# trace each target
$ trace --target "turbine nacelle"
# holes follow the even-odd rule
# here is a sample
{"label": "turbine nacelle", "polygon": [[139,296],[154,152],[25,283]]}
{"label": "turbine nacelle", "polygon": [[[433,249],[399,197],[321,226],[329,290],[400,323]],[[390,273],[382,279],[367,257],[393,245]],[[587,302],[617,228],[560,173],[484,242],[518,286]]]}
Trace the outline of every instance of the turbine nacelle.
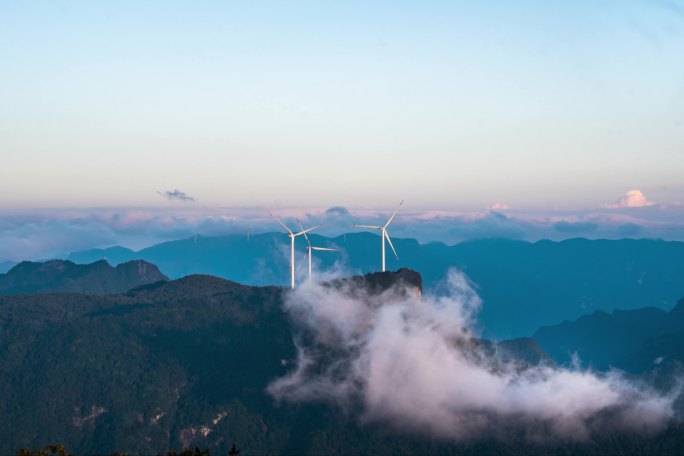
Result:
{"label": "turbine nacelle", "polygon": [[387,221],[383,226],[367,225],[352,225],[353,227],[360,228],[377,229],[381,231],[382,253],[382,271],[385,271],[385,241],[386,239],[398,261],[398,255],[387,232],[387,228],[393,220],[398,212],[404,201],[402,200],[396,210],[392,214]]}
{"label": "turbine nacelle", "polygon": [[[295,238],[303,234],[306,238],[306,233],[318,228],[323,224],[306,229],[304,229],[298,221],[301,231],[295,233],[291,230],[278,218],[269,212],[266,214],[273,218],[287,231],[291,241],[291,257],[290,261],[291,277],[291,288],[294,289],[295,287],[295,265],[294,260]],[[307,244],[308,242],[308,236],[307,238]]]}
{"label": "turbine nacelle", "polygon": [[308,267],[309,279],[311,279],[312,275],[312,250],[323,251],[339,251],[338,249],[321,247],[312,246],[306,232],[311,230],[304,230],[299,220],[297,222],[302,230],[301,232],[304,236],[306,240],[307,244]]}

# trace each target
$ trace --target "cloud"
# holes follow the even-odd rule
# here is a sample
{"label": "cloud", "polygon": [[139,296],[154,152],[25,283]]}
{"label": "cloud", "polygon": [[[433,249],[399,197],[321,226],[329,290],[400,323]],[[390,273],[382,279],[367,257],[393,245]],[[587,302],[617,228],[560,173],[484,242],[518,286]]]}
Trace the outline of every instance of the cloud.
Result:
{"label": "cloud", "polygon": [[336,404],[365,423],[378,423],[400,429],[460,441],[482,436],[503,435],[512,429],[534,439],[550,436],[571,440],[586,440],[603,431],[654,433],[663,430],[673,415],[673,395],[664,396],[636,386],[616,372],[601,375],[588,371],[547,366],[523,366],[489,354],[467,328],[472,326],[481,301],[462,274],[451,270],[446,281],[450,292],[445,296],[418,296],[413,290],[397,287],[378,295],[371,295],[350,285],[338,289],[308,282],[289,295],[284,306],[293,320],[298,356],[297,365],[292,372],[269,385],[268,390],[277,400],[298,402],[321,401]]}
{"label": "cloud", "polygon": [[329,207],[325,212],[326,217],[327,216],[347,217],[351,214],[347,208],[339,206]]}
{"label": "cloud", "polygon": [[[171,212],[168,206],[140,208],[67,208],[35,210],[19,209],[0,211],[0,261],[32,260],[57,257],[75,250],[121,245],[133,249],[143,248],[160,242],[185,238],[195,235],[216,236],[252,233],[279,232],[280,226],[265,214],[267,208],[213,208],[189,204],[176,204]],[[542,239],[561,240],[578,235],[594,239],[619,239],[629,236],[684,241],[684,205],[657,205],[639,208],[595,208],[591,210],[523,212],[515,211],[460,212],[441,210],[419,211],[403,208],[390,225],[391,238],[413,238],[422,243],[437,241],[452,244],[475,239],[502,238],[535,241]],[[351,224],[383,225],[392,211],[379,212],[332,207],[313,210],[279,208],[277,212],[289,224],[296,226],[295,218],[299,218],[305,226],[323,225],[315,233],[330,237],[356,231]]]}
{"label": "cloud", "polygon": [[444,229],[451,239],[460,241],[465,240],[488,238],[496,238],[525,239],[527,231],[526,222],[510,217],[503,213],[494,211],[489,211],[488,213],[453,217],[439,221],[444,225]]}
{"label": "cloud", "polygon": [[632,223],[626,223],[618,226],[617,229],[618,233],[623,236],[635,236],[643,233],[643,228],[639,225]]}
{"label": "cloud", "polygon": [[606,204],[605,207],[608,208],[638,208],[642,207],[653,206],[657,204],[655,202],[648,201],[641,191],[637,189],[630,190],[621,198],[614,204]]}
{"label": "cloud", "polygon": [[194,202],[195,198],[190,196],[183,192],[177,189],[175,189],[174,191],[156,192],[168,200],[171,201]]}
{"label": "cloud", "polygon": [[495,203],[488,206],[487,205],[487,210],[492,211],[502,211],[509,210],[510,206],[507,205],[502,203]]}
{"label": "cloud", "polygon": [[0,231],[0,261],[9,260],[14,261],[46,259],[58,257],[65,257],[69,252],[89,248],[95,245],[112,244],[117,238],[112,229],[99,223],[89,220],[81,220],[75,223],[63,223],[57,220],[48,221],[32,220],[25,223],[7,226]]}
{"label": "cloud", "polygon": [[559,232],[563,233],[577,235],[575,234],[590,233],[595,232],[599,227],[598,223],[590,222],[571,222],[563,220],[554,223],[553,228]]}

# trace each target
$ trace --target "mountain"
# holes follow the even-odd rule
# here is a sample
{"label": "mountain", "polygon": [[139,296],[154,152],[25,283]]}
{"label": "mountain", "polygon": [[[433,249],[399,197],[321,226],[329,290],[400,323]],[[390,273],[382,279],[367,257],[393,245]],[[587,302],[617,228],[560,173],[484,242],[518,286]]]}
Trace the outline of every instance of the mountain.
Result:
{"label": "mountain", "polygon": [[105,260],[112,265],[116,265],[130,261],[138,258],[134,251],[124,247],[115,246],[104,249],[94,249],[70,254],[68,259],[76,263],[83,264],[89,264],[101,260]]}
{"label": "mountain", "polygon": [[[208,274],[251,285],[289,285],[289,239],[286,234],[267,233],[248,237],[235,235],[220,237],[194,236],[186,239],[161,243],[136,252],[120,247],[83,251],[70,254],[68,260],[76,262],[89,262],[104,258],[113,263],[141,259],[157,265],[171,278],[177,278],[192,274]],[[312,245],[338,247],[342,252],[314,252],[314,273],[329,269],[337,264],[352,273],[377,271],[380,260],[380,237],[370,233],[356,233],[329,239],[315,234],[310,235]],[[446,265],[436,258],[421,256],[422,247],[417,241],[408,239],[397,239],[396,244],[407,258],[411,258],[415,270],[434,269],[446,270]],[[303,278],[306,273],[305,242],[296,242],[298,274]],[[398,270],[403,264],[388,258],[388,270]],[[377,251],[377,256],[370,253]],[[375,263],[374,256],[378,257]]]}
{"label": "mountain", "polygon": [[678,361],[684,363],[684,298],[670,312],[653,307],[630,310],[616,310],[611,313],[600,311],[582,317],[574,321],[566,321],[558,325],[542,327],[534,333],[533,337],[550,356],[559,363],[568,364],[575,353],[584,364],[603,371],[611,366],[634,372],[641,372],[651,369],[664,362]]}
{"label": "mountain", "polygon": [[504,341],[497,344],[498,354],[499,358],[506,362],[510,361],[514,361],[522,362],[533,365],[545,364],[546,365],[553,365],[554,361],[544,350],[534,338],[518,338]]}
{"label": "mountain", "polygon": [[[500,239],[469,241],[450,246],[440,243],[420,244],[415,239],[393,239],[400,261],[389,252],[387,259],[388,269],[409,268],[421,271],[427,291],[443,292],[442,282],[450,267],[462,270],[473,283],[484,302],[479,317],[485,336],[499,340],[528,336],[539,327],[573,319],[597,310],[636,309],[646,305],[665,309],[684,293],[680,271],[684,269],[684,243],[655,240],[598,240],[572,239],[560,242],[542,241],[533,243]],[[111,261],[145,260],[157,265],[172,279],[191,274],[209,274],[251,285],[287,285],[289,278],[289,240],[285,234],[267,233],[249,237],[238,235],[219,237],[196,236],[188,239],[166,242],[135,252],[120,247],[72,253],[69,258],[74,262],[89,261],[106,257]],[[332,270],[345,273],[365,273],[378,270],[380,262],[380,237],[376,234],[361,232],[331,238],[315,235],[310,236],[314,245],[340,248],[341,252],[314,252],[314,274]],[[297,270],[301,278],[306,274],[305,243],[297,241]]]}
{"label": "mountain", "polygon": [[[276,402],[265,390],[273,380],[291,371],[298,357],[289,316],[282,309],[290,289],[274,287],[250,287],[208,275],[193,275],[172,281],[147,284],[119,295],[90,295],[71,293],[0,295],[0,417],[0,454],[12,454],[19,448],[41,448],[52,443],[61,443],[76,454],[109,454],[116,451],[132,454],[155,454],[185,447],[211,448],[214,454],[225,454],[234,441],[244,454],[511,454],[624,454],[625,448],[639,448],[642,454],[654,454],[684,445],[684,429],[675,425],[665,434],[649,437],[611,435],[581,444],[530,440],[514,430],[506,440],[501,436],[461,443],[436,438],[351,419],[351,410],[340,410],[325,404]],[[397,284],[404,283],[407,291],[421,292],[422,277],[414,271],[402,270],[333,281],[324,286],[376,295]],[[532,339],[495,343],[472,339],[475,345],[488,346],[503,357],[532,365],[548,358]]]}
{"label": "mountain", "polygon": [[[226,450],[234,439],[247,454],[304,453],[315,443],[299,431],[326,423],[319,431],[337,435],[334,427],[342,421],[348,430],[356,428],[326,408],[279,405],[264,391],[269,382],[290,370],[296,358],[290,325],[281,305],[288,289],[273,287],[249,287],[208,275],[193,275],[173,281],[145,285],[121,295],[47,294],[0,296],[0,367],[4,381],[0,382],[0,416],[4,417],[0,432],[0,454],[13,454],[19,448],[38,448],[57,441],[78,454],[108,454],[116,450],[139,454],[156,454],[171,448],[206,446]],[[404,270],[397,273],[380,273],[364,278],[352,278],[350,283],[367,287],[373,292],[401,281],[419,290],[421,278],[416,272]]]}
{"label": "mountain", "polygon": [[5,274],[0,274],[0,294],[44,293],[57,292],[69,293],[112,294],[121,293],[133,288],[143,285],[161,281],[168,281],[167,277],[161,273],[156,266],[141,260],[131,261],[112,267],[104,259],[85,265],[76,264],[70,261],[58,260],[53,260],[42,263],[25,261],[16,265]]}

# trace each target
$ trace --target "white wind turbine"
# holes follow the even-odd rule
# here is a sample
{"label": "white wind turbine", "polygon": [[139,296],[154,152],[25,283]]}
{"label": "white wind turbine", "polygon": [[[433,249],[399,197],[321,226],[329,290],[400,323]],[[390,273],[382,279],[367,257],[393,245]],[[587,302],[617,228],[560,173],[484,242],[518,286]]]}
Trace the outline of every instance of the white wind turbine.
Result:
{"label": "white wind turbine", "polygon": [[295,287],[295,275],[294,252],[295,252],[294,248],[295,239],[297,236],[304,235],[309,232],[321,226],[320,225],[301,231],[297,233],[293,233],[282,221],[269,212],[267,214],[277,220],[280,225],[287,231],[289,236],[291,240],[291,258],[290,262],[291,276],[291,288],[294,289]]}
{"label": "white wind turbine", "polygon": [[404,201],[402,200],[397,208],[387,221],[383,226],[356,225],[351,226],[359,228],[364,228],[377,229],[381,231],[382,255],[382,269],[383,273],[386,270],[385,265],[385,239],[386,239],[395,255],[398,261],[398,256],[396,251],[393,246],[390,238],[387,232],[387,228],[392,221],[395,216],[402,205]]}
{"label": "white wind turbine", "polygon": [[312,246],[307,235],[302,226],[300,222],[298,221],[300,227],[305,238],[307,242],[308,268],[309,280],[312,276],[312,250],[323,251],[340,251],[337,249]]}

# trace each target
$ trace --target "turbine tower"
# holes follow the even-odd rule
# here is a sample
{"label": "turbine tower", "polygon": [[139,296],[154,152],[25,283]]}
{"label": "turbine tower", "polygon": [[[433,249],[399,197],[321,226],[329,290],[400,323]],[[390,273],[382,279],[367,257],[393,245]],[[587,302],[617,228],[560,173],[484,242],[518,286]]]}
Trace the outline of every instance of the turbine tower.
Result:
{"label": "turbine tower", "polygon": [[398,261],[398,256],[396,251],[387,232],[387,228],[394,218],[402,205],[404,201],[402,200],[397,208],[387,221],[383,226],[357,225],[351,225],[354,227],[360,228],[364,228],[377,229],[381,231],[382,257],[382,269],[383,273],[386,270],[385,265],[386,261],[385,260],[386,257],[385,252],[385,239],[386,239],[395,255]]}
{"label": "turbine tower", "polygon": [[295,243],[295,239],[297,236],[304,235],[308,232],[320,227],[320,225],[301,231],[297,233],[293,233],[282,221],[269,212],[267,214],[277,220],[280,225],[287,231],[289,236],[291,240],[291,257],[290,261],[291,277],[291,288],[294,289],[295,287],[295,266],[294,261]]}
{"label": "turbine tower", "polygon": [[308,271],[309,281],[312,277],[312,250],[323,251],[340,251],[337,249],[312,246],[307,235],[304,231],[303,227],[299,221],[298,222],[301,230],[307,242],[308,267]]}

